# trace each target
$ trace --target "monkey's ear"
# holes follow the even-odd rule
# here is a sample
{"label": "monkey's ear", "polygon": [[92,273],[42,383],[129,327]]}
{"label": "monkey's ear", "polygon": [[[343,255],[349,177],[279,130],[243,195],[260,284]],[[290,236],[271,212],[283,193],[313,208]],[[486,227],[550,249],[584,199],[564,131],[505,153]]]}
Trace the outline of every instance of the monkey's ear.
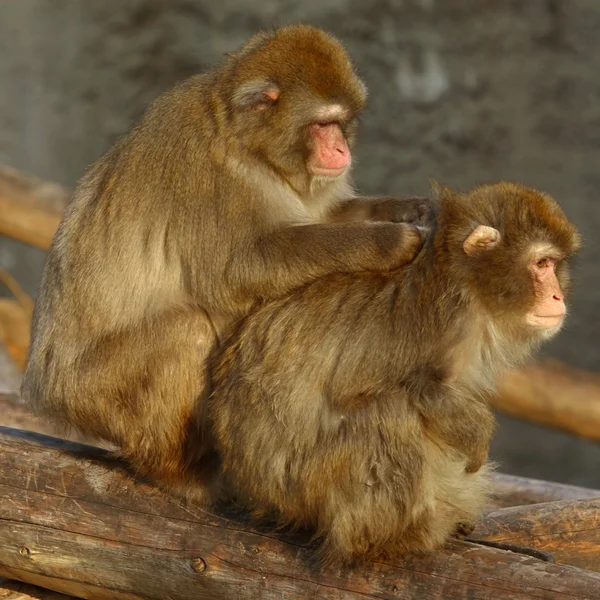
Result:
{"label": "monkey's ear", "polygon": [[478,225],[466,239],[463,244],[463,248],[466,254],[470,256],[479,252],[489,250],[495,247],[499,244],[501,237],[500,233],[497,229],[483,225]]}
{"label": "monkey's ear", "polygon": [[272,82],[267,80],[256,80],[240,85],[235,91],[232,99],[235,106],[242,110],[262,111],[266,110],[278,102],[280,94],[280,90],[278,86]]}

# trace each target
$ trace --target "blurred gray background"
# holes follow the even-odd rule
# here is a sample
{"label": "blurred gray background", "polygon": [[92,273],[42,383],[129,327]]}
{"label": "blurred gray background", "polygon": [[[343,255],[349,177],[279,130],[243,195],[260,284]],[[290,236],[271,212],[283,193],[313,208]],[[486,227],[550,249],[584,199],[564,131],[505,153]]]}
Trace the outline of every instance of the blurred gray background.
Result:
{"label": "blurred gray background", "polygon": [[[585,248],[576,271],[575,295],[567,327],[547,352],[571,364],[600,371],[600,287],[598,279],[600,212],[596,195],[600,182],[600,4],[597,0],[317,0],[1,0],[0,5],[0,162],[72,186],[86,167],[128,129],[154,97],[180,79],[206,68],[258,30],[299,20],[326,28],[340,37],[347,46],[371,92],[359,142],[355,173],[358,186],[367,193],[427,194],[429,177],[463,189],[476,183],[504,178],[542,188],[556,197],[584,234]],[[503,471],[600,487],[600,448],[596,445],[504,417],[492,451]],[[0,266],[12,272],[30,293],[35,293],[45,254],[6,240],[0,240]]]}

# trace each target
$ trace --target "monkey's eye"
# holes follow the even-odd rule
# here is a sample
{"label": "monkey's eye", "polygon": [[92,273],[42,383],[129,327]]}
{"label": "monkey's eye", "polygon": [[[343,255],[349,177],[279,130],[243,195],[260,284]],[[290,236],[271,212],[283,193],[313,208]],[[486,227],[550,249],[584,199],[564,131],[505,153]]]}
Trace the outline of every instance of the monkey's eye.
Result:
{"label": "monkey's eye", "polygon": [[321,128],[326,128],[329,126],[341,126],[341,122],[333,120],[335,121],[320,121],[315,123],[315,125]]}
{"label": "monkey's eye", "polygon": [[542,269],[546,268],[550,266],[550,260],[547,258],[543,258],[539,260],[536,263],[537,268]]}

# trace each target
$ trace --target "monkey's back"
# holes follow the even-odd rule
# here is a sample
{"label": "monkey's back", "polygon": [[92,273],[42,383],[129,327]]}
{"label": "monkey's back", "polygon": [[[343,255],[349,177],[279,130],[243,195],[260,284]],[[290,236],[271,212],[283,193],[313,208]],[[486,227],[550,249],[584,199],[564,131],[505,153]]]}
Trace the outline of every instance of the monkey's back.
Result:
{"label": "monkey's back", "polygon": [[486,492],[486,472],[465,474],[466,457],[442,444],[434,432],[429,432],[405,379],[429,367],[436,348],[420,335],[422,323],[410,318],[414,276],[423,276],[412,265],[390,275],[335,275],[301,288],[288,297],[263,306],[243,322],[217,358],[212,371],[213,389],[210,409],[219,451],[223,455],[224,468],[245,503],[259,515],[274,515],[282,521],[311,527],[324,537],[327,556],[337,558],[387,549],[397,553],[430,549],[440,544],[459,522],[473,520]]}

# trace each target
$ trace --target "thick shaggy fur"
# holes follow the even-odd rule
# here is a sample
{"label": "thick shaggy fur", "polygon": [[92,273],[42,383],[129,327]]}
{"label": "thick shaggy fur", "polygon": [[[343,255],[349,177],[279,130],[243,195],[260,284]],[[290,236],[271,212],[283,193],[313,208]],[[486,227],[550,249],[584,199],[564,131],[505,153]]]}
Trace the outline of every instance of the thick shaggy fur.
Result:
{"label": "thick shaggy fur", "polygon": [[337,177],[314,177],[307,167],[315,141],[309,133],[323,110],[333,105],[345,112],[339,126],[352,148],[357,115],[367,95],[341,43],[321,30],[305,26],[290,26],[254,38],[207,73],[190,78],[156,100],[135,128],[92,166],[77,185],[72,203],[54,239],[36,304],[29,360],[21,392],[33,411],[115,445],[135,468],[170,488],[200,497],[205,473],[213,473],[212,460],[204,461],[206,447],[200,415],[204,398],[211,391],[204,363],[227,328],[259,302],[281,296],[300,285],[329,273],[392,269],[412,259],[422,243],[418,231],[404,224],[356,222],[378,217],[399,220],[422,204],[354,199],[348,169]]}
{"label": "thick shaggy fur", "polygon": [[[546,335],[525,325],[525,318],[535,302],[532,279],[528,269],[532,244],[548,243],[561,255],[558,277],[566,290],[568,257],[578,248],[577,234],[556,203],[547,195],[511,183],[480,187],[465,196],[440,189],[436,231],[413,264],[389,274],[332,275],[295,291],[287,297],[264,305],[241,323],[215,361],[212,372],[213,392],[209,407],[217,444],[225,471],[243,502],[258,514],[312,529],[323,539],[326,560],[346,559],[385,551],[398,554],[435,549],[460,525],[476,520],[483,505],[488,487],[487,453],[495,422],[487,400],[497,377],[529,356]],[[480,224],[497,228],[503,238],[498,247],[475,256],[466,256],[462,242]]]}

